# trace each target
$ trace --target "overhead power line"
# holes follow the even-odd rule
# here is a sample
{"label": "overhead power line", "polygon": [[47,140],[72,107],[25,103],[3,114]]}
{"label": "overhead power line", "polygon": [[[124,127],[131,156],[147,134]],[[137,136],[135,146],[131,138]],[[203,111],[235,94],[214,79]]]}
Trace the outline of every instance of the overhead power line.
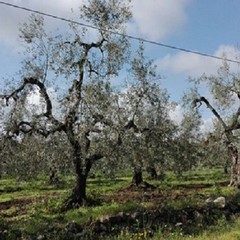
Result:
{"label": "overhead power line", "polygon": [[113,34],[126,37],[130,39],[136,40],[155,45],[175,50],[189,53],[202,56],[219,60],[223,60],[234,63],[240,64],[240,61],[235,60],[221,57],[205,53],[184,48],[179,47],[158,42],[138,37],[126,34],[125,34],[110,30],[96,27],[92,25],[68,19],[55,15],[47,13],[32,9],[1,1],[0,0],[0,4],[30,12],[42,15],[48,17],[67,22],[75,24],[92,29],[105,31]]}

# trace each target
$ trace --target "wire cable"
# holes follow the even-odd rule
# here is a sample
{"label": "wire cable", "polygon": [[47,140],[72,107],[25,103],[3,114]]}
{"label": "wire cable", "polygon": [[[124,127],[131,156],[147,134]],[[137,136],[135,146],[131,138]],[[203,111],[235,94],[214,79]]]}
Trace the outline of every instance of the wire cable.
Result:
{"label": "wire cable", "polygon": [[79,25],[83,27],[85,27],[97,30],[104,31],[120,36],[122,36],[135,40],[151,44],[179,51],[186,52],[192,54],[198,55],[219,60],[223,60],[229,62],[240,64],[240,61],[235,60],[221,57],[205,53],[175,46],[162,43],[142,38],[126,34],[121,33],[114,31],[97,27],[92,25],[68,19],[55,15],[28,8],[13,4],[0,1],[0,4],[30,12],[34,13],[48,17],[67,22]]}

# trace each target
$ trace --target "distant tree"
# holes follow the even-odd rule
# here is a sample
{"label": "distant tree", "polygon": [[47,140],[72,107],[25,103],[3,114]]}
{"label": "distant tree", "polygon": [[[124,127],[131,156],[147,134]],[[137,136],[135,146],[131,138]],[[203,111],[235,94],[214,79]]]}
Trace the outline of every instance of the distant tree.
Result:
{"label": "distant tree", "polygon": [[202,138],[200,130],[200,123],[201,125],[200,117],[196,111],[191,111],[184,113],[183,118],[179,125],[175,130],[175,135],[172,142],[171,147],[171,151],[169,154],[169,160],[172,171],[179,175],[186,171],[192,170],[192,168],[198,166],[202,158],[203,157],[201,153],[202,149],[201,144]]}
{"label": "distant tree", "polygon": [[172,132],[172,124],[168,114],[168,110],[170,106],[169,97],[165,89],[161,89],[157,83],[156,85],[156,79],[159,79],[156,73],[156,67],[153,63],[153,60],[148,60],[144,55],[144,48],[141,43],[139,48],[131,62],[131,68],[129,72],[132,74],[130,78],[133,82],[131,83],[123,97],[122,103],[125,107],[124,115],[127,123],[124,127],[126,131],[124,145],[128,157],[134,173],[133,176],[132,183],[137,186],[141,185],[143,182],[142,170],[151,167],[153,173],[155,169],[155,165],[159,165],[164,156],[164,152],[168,146],[168,140],[171,136]]}
{"label": "distant tree", "polygon": [[214,121],[213,129],[211,129],[211,132],[206,133],[202,142],[203,154],[204,158],[201,165],[205,167],[223,167],[223,170],[226,175],[228,172],[229,163],[229,159],[226,142],[224,138],[224,132],[220,122],[216,121]]}
{"label": "distant tree", "polygon": [[14,177],[20,180],[25,180],[35,178],[40,174],[45,174],[50,172],[50,168],[55,168],[59,173],[64,174],[72,172],[72,163],[70,160],[70,150],[68,142],[64,139],[62,134],[56,133],[57,136],[52,135],[45,139],[44,137],[33,134],[31,135],[26,135],[18,139],[11,138],[5,135],[3,135],[1,139],[0,154],[0,166],[1,174],[7,176]]}
{"label": "distant tree", "polygon": [[[127,62],[127,56],[129,44],[124,34],[126,22],[130,19],[131,15],[127,1],[118,1],[90,0],[87,5],[83,5],[80,11],[80,19],[96,27],[91,40],[87,29],[73,24],[69,25],[69,32],[63,35],[59,34],[46,34],[43,18],[35,15],[31,16],[28,23],[23,24],[20,30],[20,37],[26,45],[26,54],[21,72],[21,80],[18,87],[14,86],[15,90],[6,90],[1,97],[6,103],[12,105],[12,111],[10,127],[9,136],[28,134],[39,134],[46,137],[61,131],[65,134],[71,147],[72,159],[76,175],[76,184],[66,204],[66,208],[86,202],[86,183],[89,172],[93,164],[104,157],[104,153],[99,149],[90,148],[95,132],[102,128],[95,129],[101,124],[109,117],[108,111],[104,112],[101,102],[96,101],[98,96],[94,97],[96,87],[101,83],[97,93],[106,91],[108,87],[107,83],[112,77],[117,76],[124,63]],[[28,100],[30,95],[40,94],[41,109],[38,108],[35,112],[29,107]],[[56,98],[49,91],[55,87],[60,89]],[[94,107],[91,104],[91,96],[94,100]],[[112,33],[117,31],[119,34]],[[112,106],[108,105],[108,109]]]}

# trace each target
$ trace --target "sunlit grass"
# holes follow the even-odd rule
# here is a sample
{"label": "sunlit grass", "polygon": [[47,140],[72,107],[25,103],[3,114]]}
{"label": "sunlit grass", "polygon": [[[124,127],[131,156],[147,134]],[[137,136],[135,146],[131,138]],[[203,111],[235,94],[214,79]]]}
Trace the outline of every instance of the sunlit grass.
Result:
{"label": "sunlit grass", "polygon": [[[150,180],[144,178],[150,183],[157,187],[156,191],[162,191],[167,197],[156,206],[154,202],[149,202],[143,198],[139,200],[130,201],[122,203],[115,198],[111,202],[111,194],[117,195],[118,191],[127,187],[131,182],[131,175],[117,175],[118,177],[112,180],[108,178],[99,176],[93,179],[88,179],[87,190],[88,198],[97,200],[98,204],[93,206],[82,207],[64,212],[61,211],[64,202],[70,193],[74,183],[74,176],[60,176],[61,184],[57,185],[50,185],[48,177],[44,176],[40,176],[36,179],[29,181],[18,181],[14,179],[0,179],[0,204],[4,204],[12,201],[28,199],[22,210],[19,205],[10,205],[10,207],[2,211],[2,219],[11,225],[13,229],[20,229],[26,234],[34,234],[49,226],[56,227],[64,229],[65,225],[71,222],[75,222],[79,224],[84,224],[90,221],[94,221],[105,216],[110,216],[122,212],[131,213],[140,207],[147,209],[153,209],[162,205],[171,209],[180,209],[202,207],[206,206],[206,199],[210,197],[214,198],[220,196],[231,197],[236,194],[236,190],[226,186],[230,175],[225,175],[222,169],[208,169],[198,170],[184,173],[180,177],[168,171],[165,181]],[[150,236],[147,229],[142,229],[138,232],[129,232],[125,230],[118,235],[102,239],[200,239],[198,240],[207,239],[240,239],[240,219],[234,223],[220,222],[208,229],[201,230],[201,234],[196,236],[192,235],[185,235],[177,229],[167,232],[163,229],[160,229]],[[179,198],[177,196],[185,196]]]}
{"label": "sunlit grass", "polygon": [[[216,226],[209,227],[211,228],[207,229],[200,234],[196,236],[192,235],[188,235],[182,236],[179,234],[171,235],[166,238],[168,240],[208,240],[206,239],[213,240],[235,240],[240,239],[240,219],[236,219],[235,221],[230,224],[225,222],[221,222],[221,218],[219,222]],[[152,238],[155,239],[160,239],[156,237],[157,238]]]}

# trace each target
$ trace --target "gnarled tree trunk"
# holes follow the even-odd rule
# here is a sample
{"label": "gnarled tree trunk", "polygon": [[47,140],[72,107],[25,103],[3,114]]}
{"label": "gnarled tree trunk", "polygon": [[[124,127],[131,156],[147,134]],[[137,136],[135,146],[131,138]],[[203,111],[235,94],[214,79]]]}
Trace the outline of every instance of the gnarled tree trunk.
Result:
{"label": "gnarled tree trunk", "polygon": [[86,190],[87,182],[87,176],[82,169],[77,169],[75,165],[76,175],[75,185],[74,187],[71,194],[68,198],[66,202],[65,207],[66,210],[83,205],[84,204],[87,202]]}
{"label": "gnarled tree trunk", "polygon": [[232,144],[231,143],[228,147],[228,151],[232,161],[231,174],[231,178],[229,186],[233,186],[238,187],[239,185],[240,172],[240,168],[238,156],[238,151],[236,146]]}
{"label": "gnarled tree trunk", "polygon": [[73,145],[74,150],[74,154],[73,159],[74,157],[74,162],[76,177],[75,187],[73,188],[72,193],[68,199],[66,203],[64,208],[66,210],[86,204],[88,201],[86,192],[87,184],[87,178],[94,162],[104,157],[103,156],[102,154],[94,154],[88,157],[89,158],[82,159],[81,148],[80,144],[76,141],[74,147]]}
{"label": "gnarled tree trunk", "polygon": [[75,207],[77,207],[83,204],[87,201],[86,194],[86,186],[87,176],[82,173],[79,172],[79,173],[76,177],[75,187],[74,188],[71,195],[66,203],[65,208],[68,209]]}
{"label": "gnarled tree trunk", "polygon": [[72,193],[67,200],[64,208],[67,210],[81,205],[86,202],[86,191],[87,177],[87,173],[83,168],[82,154],[81,150],[81,146],[73,132],[71,128],[69,128],[67,134],[68,132],[68,137],[70,142],[72,146],[73,154],[73,162],[75,169],[76,176],[76,180],[75,185],[72,191]]}
{"label": "gnarled tree trunk", "polygon": [[[205,97],[201,97],[199,98],[194,100],[193,103],[195,107],[197,103],[201,103],[204,102],[221,124],[224,130],[228,143],[229,143],[228,148],[228,152],[230,157],[232,161],[231,173],[231,177],[229,186],[233,186],[237,187],[239,186],[240,174],[240,168],[238,158],[238,151],[236,146],[232,143],[234,138],[233,133],[234,130],[240,129],[240,124],[238,121],[240,114],[240,106],[236,113],[233,117],[232,121],[230,125],[227,125],[219,114],[216,110],[209,102]],[[240,94],[239,92],[238,97],[240,100]],[[226,166],[224,170],[227,170]]]}

